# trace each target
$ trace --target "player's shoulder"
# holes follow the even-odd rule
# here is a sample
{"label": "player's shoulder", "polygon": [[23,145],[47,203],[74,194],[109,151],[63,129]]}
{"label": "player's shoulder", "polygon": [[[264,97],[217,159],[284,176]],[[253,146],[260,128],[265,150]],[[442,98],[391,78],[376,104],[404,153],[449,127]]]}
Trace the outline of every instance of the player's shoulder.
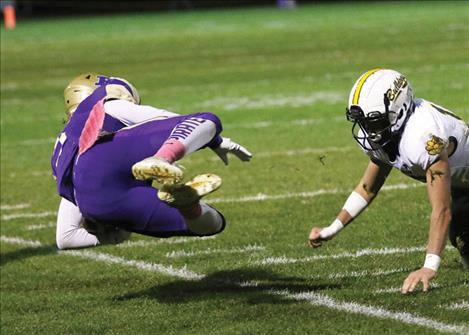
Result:
{"label": "player's shoulder", "polygon": [[435,108],[432,103],[423,99],[416,99],[414,111],[408,120],[401,137],[400,150],[400,154],[410,161],[422,166],[426,168],[437,159],[447,144],[447,140],[437,120],[434,116]]}

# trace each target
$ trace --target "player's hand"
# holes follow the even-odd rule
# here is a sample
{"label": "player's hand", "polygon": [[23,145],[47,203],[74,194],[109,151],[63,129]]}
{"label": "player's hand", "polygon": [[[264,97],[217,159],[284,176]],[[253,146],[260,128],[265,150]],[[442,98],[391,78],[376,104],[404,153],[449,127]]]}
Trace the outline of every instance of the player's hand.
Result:
{"label": "player's hand", "polygon": [[308,243],[310,247],[314,248],[321,247],[322,245],[322,241],[324,241],[325,240],[321,238],[320,233],[322,229],[323,228],[313,227],[309,235],[309,239]]}
{"label": "player's hand", "polygon": [[409,275],[405,280],[401,289],[401,293],[404,294],[412,293],[419,283],[422,282],[423,286],[423,292],[427,292],[429,288],[429,283],[431,279],[436,275],[436,271],[426,268],[422,267],[422,268],[411,273]]}
{"label": "player's hand", "polygon": [[244,147],[228,138],[223,137],[220,146],[212,150],[218,155],[225,165],[228,165],[228,152],[236,156],[242,161],[248,161],[252,158],[252,154]]}

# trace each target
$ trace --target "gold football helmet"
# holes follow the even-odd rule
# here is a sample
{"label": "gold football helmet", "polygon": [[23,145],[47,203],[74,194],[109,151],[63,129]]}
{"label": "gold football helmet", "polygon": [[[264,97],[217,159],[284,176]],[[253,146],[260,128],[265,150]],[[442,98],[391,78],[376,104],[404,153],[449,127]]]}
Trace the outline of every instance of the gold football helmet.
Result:
{"label": "gold football helmet", "polygon": [[71,81],[64,90],[64,98],[66,109],[66,114],[70,117],[81,102],[94,92],[94,90],[107,83],[107,92],[106,99],[117,99],[126,100],[140,105],[140,98],[138,93],[134,86],[124,79],[106,76],[93,73],[86,73],[78,76]]}

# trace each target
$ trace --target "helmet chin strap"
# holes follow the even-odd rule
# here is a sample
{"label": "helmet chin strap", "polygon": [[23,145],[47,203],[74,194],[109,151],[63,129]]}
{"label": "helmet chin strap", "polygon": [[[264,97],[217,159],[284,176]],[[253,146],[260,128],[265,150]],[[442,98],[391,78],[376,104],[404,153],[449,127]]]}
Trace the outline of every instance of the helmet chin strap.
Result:
{"label": "helmet chin strap", "polygon": [[375,142],[379,143],[377,142],[381,141],[382,137],[382,135],[377,133],[373,133],[369,135],[370,140],[374,142]]}

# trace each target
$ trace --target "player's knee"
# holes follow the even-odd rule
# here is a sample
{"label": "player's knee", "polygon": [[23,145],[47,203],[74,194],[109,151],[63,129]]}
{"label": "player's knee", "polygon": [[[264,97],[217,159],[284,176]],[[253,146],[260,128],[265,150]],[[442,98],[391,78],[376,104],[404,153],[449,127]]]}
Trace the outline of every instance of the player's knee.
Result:
{"label": "player's knee", "polygon": [[469,198],[467,189],[452,189],[452,217],[449,232],[449,238],[453,246],[457,248],[461,251],[464,245],[465,253],[469,253],[469,223],[466,217],[469,217]]}
{"label": "player's knee", "polygon": [[199,236],[208,236],[218,234],[222,232],[226,226],[226,222],[224,216],[219,212],[210,206],[202,202],[201,201],[202,213],[198,218],[194,219],[186,219],[185,221],[188,228],[191,232]]}

